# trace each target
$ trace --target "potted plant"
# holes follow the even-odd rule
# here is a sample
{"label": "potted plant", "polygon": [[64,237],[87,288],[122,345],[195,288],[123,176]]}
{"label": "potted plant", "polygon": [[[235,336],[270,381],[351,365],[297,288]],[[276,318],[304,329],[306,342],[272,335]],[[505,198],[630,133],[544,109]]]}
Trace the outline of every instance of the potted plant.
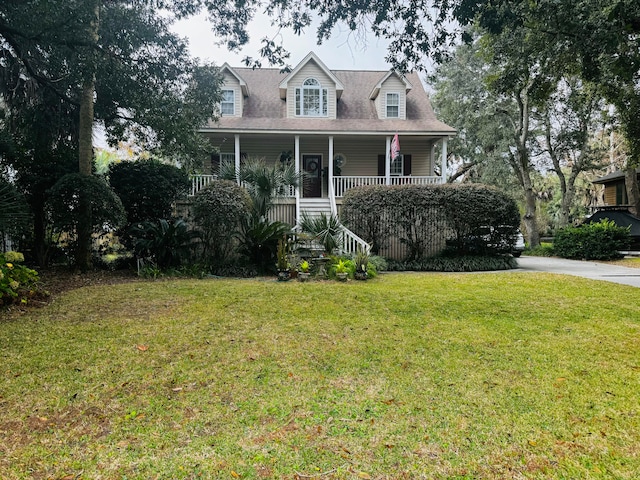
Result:
{"label": "potted plant", "polygon": [[278,281],[288,281],[290,278],[290,266],[287,254],[287,245],[286,238],[282,238],[278,241],[277,256],[277,263]]}
{"label": "potted plant", "polygon": [[354,278],[357,280],[366,280],[368,276],[367,269],[368,271],[369,256],[367,252],[361,249],[359,249],[354,258],[355,269],[354,272]]}
{"label": "potted plant", "polygon": [[343,282],[347,280],[348,272],[348,267],[346,263],[343,259],[340,259],[336,265],[335,268],[336,276],[339,281],[343,281]]}
{"label": "potted plant", "polygon": [[307,260],[303,260],[300,264],[299,266],[298,277],[297,277],[300,282],[303,282],[308,280],[310,276],[310,271],[309,273],[310,266],[309,262]]}

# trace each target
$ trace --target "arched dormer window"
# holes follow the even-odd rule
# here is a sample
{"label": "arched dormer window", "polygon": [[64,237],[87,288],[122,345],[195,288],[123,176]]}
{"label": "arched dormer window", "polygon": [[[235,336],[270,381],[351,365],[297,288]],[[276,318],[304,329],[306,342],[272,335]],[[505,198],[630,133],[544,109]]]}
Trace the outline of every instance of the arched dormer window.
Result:
{"label": "arched dormer window", "polygon": [[305,116],[318,117],[327,116],[328,112],[327,101],[328,94],[326,88],[321,88],[320,82],[314,78],[307,78],[303,83],[302,87],[296,88],[296,116]]}

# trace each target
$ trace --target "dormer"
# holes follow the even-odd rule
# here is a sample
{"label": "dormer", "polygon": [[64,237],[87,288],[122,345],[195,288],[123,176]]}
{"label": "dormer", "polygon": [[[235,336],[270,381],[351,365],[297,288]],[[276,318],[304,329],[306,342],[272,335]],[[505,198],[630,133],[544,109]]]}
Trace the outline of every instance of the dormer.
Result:
{"label": "dormer", "polygon": [[221,100],[218,113],[222,116],[233,117],[243,117],[244,99],[249,96],[248,88],[246,83],[236,71],[225,62],[220,69],[223,79],[221,87]]}
{"label": "dormer", "polygon": [[287,118],[320,118],[335,119],[337,114],[337,102],[345,88],[338,79],[314,53],[310,52],[282,81],[279,86],[281,98],[287,101]]}
{"label": "dormer", "polygon": [[374,87],[370,95],[370,99],[374,101],[379,119],[396,119],[406,119],[406,99],[408,94],[413,87],[405,76],[394,70],[390,70],[387,74],[386,73]]}

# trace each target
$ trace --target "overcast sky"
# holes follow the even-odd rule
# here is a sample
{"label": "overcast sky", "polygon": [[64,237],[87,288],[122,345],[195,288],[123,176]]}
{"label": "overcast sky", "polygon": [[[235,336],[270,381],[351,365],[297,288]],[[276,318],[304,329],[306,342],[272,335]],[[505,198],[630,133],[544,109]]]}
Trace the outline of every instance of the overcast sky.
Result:
{"label": "overcast sky", "polygon": [[[316,35],[315,28],[309,28],[300,37],[290,32],[284,32],[274,40],[277,44],[282,37],[284,47],[291,53],[289,64],[294,68],[311,50],[316,53],[329,69],[338,70],[342,69],[387,70],[391,67],[384,59],[388,42],[377,39],[371,35],[364,39],[358,38],[346,29],[334,31],[332,37],[320,46],[316,45]],[[211,61],[219,66],[226,62],[233,67],[243,67],[242,60],[245,56],[258,57],[262,38],[266,36],[272,38],[276,32],[270,25],[270,20],[259,14],[249,26],[250,42],[240,53],[229,52],[224,46],[215,46],[217,40],[204,14],[175,23],[172,30],[179,35],[188,38],[192,56]],[[268,67],[267,62],[263,60],[263,67]]]}

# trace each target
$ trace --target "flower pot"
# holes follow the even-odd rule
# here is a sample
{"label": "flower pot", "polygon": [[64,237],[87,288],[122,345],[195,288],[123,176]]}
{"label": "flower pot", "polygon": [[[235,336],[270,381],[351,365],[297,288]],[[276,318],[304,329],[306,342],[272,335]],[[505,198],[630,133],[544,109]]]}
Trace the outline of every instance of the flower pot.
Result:
{"label": "flower pot", "polygon": [[336,276],[339,281],[346,282],[348,274],[347,272],[342,272],[338,273],[337,271]]}
{"label": "flower pot", "polygon": [[310,277],[310,273],[308,272],[298,272],[298,281],[302,282],[306,282]]}
{"label": "flower pot", "polygon": [[277,277],[278,281],[286,281],[290,280],[291,275],[289,270],[279,270],[278,273]]}
{"label": "flower pot", "polygon": [[357,280],[367,280],[368,276],[366,271],[356,271],[354,274],[354,278]]}

